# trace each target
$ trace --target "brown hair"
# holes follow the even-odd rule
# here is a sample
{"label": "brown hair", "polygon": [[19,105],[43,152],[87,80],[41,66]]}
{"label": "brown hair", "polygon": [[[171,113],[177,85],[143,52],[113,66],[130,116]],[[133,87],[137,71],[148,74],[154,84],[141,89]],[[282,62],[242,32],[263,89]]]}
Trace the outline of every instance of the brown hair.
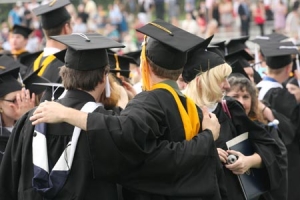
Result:
{"label": "brown hair", "polygon": [[64,26],[67,24],[70,26],[71,26],[71,23],[69,19],[68,21],[54,28],[48,29],[43,29],[43,31],[46,37],[49,38],[51,36],[53,36],[60,35]]}
{"label": "brown hair", "polygon": [[110,74],[108,75],[110,87],[111,92],[110,97],[106,97],[105,94],[106,93],[105,90],[103,92],[100,97],[100,101],[103,105],[105,109],[110,110],[116,107],[118,103],[119,98],[120,100],[120,95],[116,87],[116,81],[112,74]]}
{"label": "brown hair", "polygon": [[151,69],[155,75],[161,78],[164,78],[176,81],[182,72],[183,70],[183,68],[176,70],[171,70],[165,69],[155,64],[148,58],[147,57],[147,61],[149,65],[151,68]]}
{"label": "brown hair", "polygon": [[81,71],[69,68],[68,68],[64,66],[60,68],[60,75],[62,78],[64,87],[68,90],[75,89],[81,89],[85,91],[93,91],[95,88],[99,83],[103,83],[105,75],[106,74],[108,73],[109,69],[108,65],[104,68],[88,71]]}
{"label": "brown hair", "polygon": [[266,123],[266,119],[265,121],[261,112],[259,112],[258,103],[258,91],[254,84],[248,79],[245,77],[241,75],[238,76],[234,75],[235,76],[230,76],[228,79],[228,81],[230,85],[230,90],[236,88],[240,91],[246,91],[250,94],[251,98],[251,106],[250,111],[248,115],[249,118],[253,120],[256,119],[261,122]]}

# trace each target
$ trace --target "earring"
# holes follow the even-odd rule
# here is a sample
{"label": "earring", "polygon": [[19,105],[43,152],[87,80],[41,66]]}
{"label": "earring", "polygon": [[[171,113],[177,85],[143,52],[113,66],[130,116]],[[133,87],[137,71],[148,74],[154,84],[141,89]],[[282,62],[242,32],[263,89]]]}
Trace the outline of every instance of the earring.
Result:
{"label": "earring", "polygon": [[3,113],[3,109],[1,107],[0,109],[0,113]]}

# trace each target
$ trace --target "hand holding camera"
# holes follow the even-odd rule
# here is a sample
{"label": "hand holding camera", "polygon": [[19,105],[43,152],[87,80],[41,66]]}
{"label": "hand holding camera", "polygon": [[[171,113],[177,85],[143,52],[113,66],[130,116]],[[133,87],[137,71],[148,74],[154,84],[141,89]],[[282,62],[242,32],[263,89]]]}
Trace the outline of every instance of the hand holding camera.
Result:
{"label": "hand holding camera", "polygon": [[230,153],[227,157],[227,164],[231,164],[235,163],[238,159],[238,156],[231,154]]}

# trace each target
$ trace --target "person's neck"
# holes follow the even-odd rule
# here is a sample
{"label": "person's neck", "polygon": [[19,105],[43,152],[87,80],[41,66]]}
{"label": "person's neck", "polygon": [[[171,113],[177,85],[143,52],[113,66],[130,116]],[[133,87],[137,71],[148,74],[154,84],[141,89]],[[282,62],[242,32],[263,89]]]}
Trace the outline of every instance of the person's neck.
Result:
{"label": "person's neck", "polygon": [[99,83],[95,88],[93,91],[85,91],[88,93],[95,99],[95,102],[100,102],[101,95],[104,91],[105,86],[104,83]]}
{"label": "person's neck", "polygon": [[272,78],[277,81],[277,82],[282,83],[286,80],[288,79],[284,76],[286,75],[280,74],[277,75],[273,74],[267,74],[268,77]]}
{"label": "person's neck", "polygon": [[56,48],[62,50],[66,48],[66,45],[65,45],[61,43],[51,39],[47,39],[47,41],[45,47],[50,48]]}
{"label": "person's neck", "polygon": [[14,126],[15,122],[15,120],[7,117],[8,116],[2,115],[1,114],[2,122],[2,126],[5,127],[10,127]]}
{"label": "person's neck", "polygon": [[165,81],[170,79],[165,78],[161,78],[154,75],[152,75],[151,78],[151,85],[154,85],[160,82]]}

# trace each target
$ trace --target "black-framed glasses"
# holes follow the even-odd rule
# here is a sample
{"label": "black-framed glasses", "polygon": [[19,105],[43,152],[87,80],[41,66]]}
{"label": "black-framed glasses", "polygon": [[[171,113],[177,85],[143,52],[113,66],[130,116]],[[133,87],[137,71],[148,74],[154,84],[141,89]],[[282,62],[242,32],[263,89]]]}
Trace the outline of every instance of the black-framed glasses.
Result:
{"label": "black-framed glasses", "polygon": [[16,104],[14,103],[16,103],[16,99],[11,100],[7,99],[0,99],[0,101],[6,101],[12,103]]}

